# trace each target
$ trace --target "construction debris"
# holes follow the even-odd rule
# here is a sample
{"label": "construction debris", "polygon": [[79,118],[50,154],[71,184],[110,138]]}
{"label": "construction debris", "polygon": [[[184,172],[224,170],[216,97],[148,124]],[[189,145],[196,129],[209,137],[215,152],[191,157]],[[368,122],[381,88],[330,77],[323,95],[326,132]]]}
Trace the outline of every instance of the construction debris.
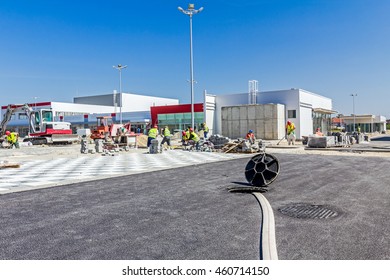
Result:
{"label": "construction debris", "polygon": [[226,137],[216,134],[217,135],[212,135],[208,138],[208,142],[209,141],[213,144],[215,149],[220,149],[224,147],[225,145],[231,141],[228,137]]}
{"label": "construction debris", "polygon": [[325,136],[311,135],[307,137],[303,137],[304,139],[303,144],[310,148],[321,148],[342,147],[349,147],[352,145],[362,143],[365,141],[368,141],[368,135],[366,140],[365,135],[356,133],[350,134],[337,132],[332,134],[331,136]]}
{"label": "construction debris", "polygon": [[7,162],[9,161],[0,161],[0,169],[11,168],[20,168],[20,164],[12,163]]}
{"label": "construction debris", "polygon": [[264,151],[265,148],[261,139],[258,143],[258,145],[254,144],[252,146],[248,140],[244,139],[238,139],[238,140],[231,142],[228,143],[223,146],[221,150],[225,153],[255,153],[259,152]]}

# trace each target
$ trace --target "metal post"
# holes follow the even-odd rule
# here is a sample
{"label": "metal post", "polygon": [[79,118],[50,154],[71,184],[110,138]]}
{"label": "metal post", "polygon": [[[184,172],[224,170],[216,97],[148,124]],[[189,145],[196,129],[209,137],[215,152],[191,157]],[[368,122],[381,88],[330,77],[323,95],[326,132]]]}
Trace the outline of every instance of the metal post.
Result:
{"label": "metal post", "polygon": [[197,14],[203,10],[203,7],[197,10],[194,9],[194,4],[189,4],[187,10],[182,9],[184,8],[178,7],[178,10],[182,12],[184,14],[189,16],[190,20],[190,74],[191,94],[191,127],[194,128],[194,122],[195,124],[194,115],[194,86],[195,80],[194,82],[193,65],[193,49],[192,28],[192,18],[193,14]]}
{"label": "metal post", "polygon": [[123,66],[120,63],[118,66],[114,66],[112,67],[119,70],[119,91],[120,101],[119,99],[120,103],[120,124],[122,124],[122,85],[121,70],[127,68],[127,65]]}
{"label": "metal post", "polygon": [[193,51],[192,32],[192,15],[191,13],[189,17],[190,19],[190,71],[191,95],[191,127],[194,128],[194,83],[193,64]]}
{"label": "metal post", "polygon": [[357,96],[357,94],[351,94],[351,95],[353,98],[353,131],[351,132],[355,132],[356,127],[356,123],[355,108],[355,96]]}
{"label": "metal post", "polygon": [[120,98],[120,124],[122,124],[122,83],[121,72],[121,68],[119,71],[119,82]]}

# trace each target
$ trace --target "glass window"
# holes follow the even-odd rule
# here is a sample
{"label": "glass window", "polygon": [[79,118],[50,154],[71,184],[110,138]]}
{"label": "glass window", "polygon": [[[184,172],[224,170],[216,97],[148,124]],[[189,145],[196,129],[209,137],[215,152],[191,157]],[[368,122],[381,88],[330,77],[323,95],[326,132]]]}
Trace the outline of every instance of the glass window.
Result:
{"label": "glass window", "polygon": [[52,111],[42,111],[42,117],[43,121],[52,122],[53,120],[53,116]]}
{"label": "glass window", "polygon": [[[160,126],[163,125],[168,125],[173,128],[178,129],[185,129],[190,126],[191,126],[191,113],[177,113],[173,114],[158,114],[158,122]],[[204,112],[195,112],[194,115],[195,126],[200,128],[199,124],[203,123],[204,117]]]}
{"label": "glass window", "polygon": [[19,116],[19,120],[29,119],[28,118],[26,113],[25,113],[20,113]]}
{"label": "glass window", "polygon": [[158,119],[159,121],[166,120],[166,114],[158,114]]}
{"label": "glass window", "polygon": [[313,112],[312,116],[313,118],[313,133],[315,132],[317,128],[320,128],[323,133],[325,134],[331,130],[331,123],[332,121],[331,114],[320,113],[318,112]]}
{"label": "glass window", "polygon": [[167,120],[174,120],[175,118],[175,114],[167,114],[166,117]]}
{"label": "glass window", "polygon": [[194,117],[197,119],[203,119],[204,115],[204,113],[202,112],[196,112],[195,114],[194,112]]}
{"label": "glass window", "polygon": [[35,116],[34,114],[35,119],[35,123],[38,124],[40,123],[40,116],[39,112],[35,112]]}
{"label": "glass window", "polygon": [[296,118],[296,110],[288,110],[288,118]]}
{"label": "glass window", "polygon": [[187,119],[191,120],[191,113],[184,113],[183,116],[184,119]]}

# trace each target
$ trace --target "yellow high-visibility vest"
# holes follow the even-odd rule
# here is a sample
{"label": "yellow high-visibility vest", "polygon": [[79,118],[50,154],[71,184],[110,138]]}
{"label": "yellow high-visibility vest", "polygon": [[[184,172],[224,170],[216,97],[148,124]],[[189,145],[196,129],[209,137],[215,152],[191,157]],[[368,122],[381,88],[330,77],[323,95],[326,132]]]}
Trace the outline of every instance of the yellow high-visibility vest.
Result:
{"label": "yellow high-visibility vest", "polygon": [[287,133],[288,135],[296,133],[295,132],[295,126],[292,122],[291,124],[286,126],[287,130]]}
{"label": "yellow high-visibility vest", "polygon": [[156,138],[158,134],[157,128],[152,128],[149,130],[148,137],[152,138]]}
{"label": "yellow high-visibility vest", "polygon": [[171,134],[169,128],[165,128],[164,131],[164,136],[170,136]]}
{"label": "yellow high-visibility vest", "polygon": [[199,136],[194,132],[191,132],[190,135],[190,140],[192,140],[196,142],[200,141],[199,140]]}
{"label": "yellow high-visibility vest", "polygon": [[15,132],[11,132],[7,137],[7,139],[8,143],[12,144],[17,142],[18,137],[16,133]]}

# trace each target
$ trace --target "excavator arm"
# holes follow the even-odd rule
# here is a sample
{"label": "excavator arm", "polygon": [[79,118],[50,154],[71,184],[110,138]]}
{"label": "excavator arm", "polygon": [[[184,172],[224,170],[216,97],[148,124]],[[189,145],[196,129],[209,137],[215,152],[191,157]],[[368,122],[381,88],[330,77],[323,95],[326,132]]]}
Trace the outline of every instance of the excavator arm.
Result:
{"label": "excavator arm", "polygon": [[4,115],[3,116],[2,121],[0,125],[0,137],[4,136],[4,133],[5,135],[7,125],[11,119],[13,113],[20,112],[22,111],[26,112],[27,116],[29,117],[32,111],[32,110],[28,104],[25,104],[21,106],[19,105],[13,105],[11,104],[7,106],[7,109]]}

